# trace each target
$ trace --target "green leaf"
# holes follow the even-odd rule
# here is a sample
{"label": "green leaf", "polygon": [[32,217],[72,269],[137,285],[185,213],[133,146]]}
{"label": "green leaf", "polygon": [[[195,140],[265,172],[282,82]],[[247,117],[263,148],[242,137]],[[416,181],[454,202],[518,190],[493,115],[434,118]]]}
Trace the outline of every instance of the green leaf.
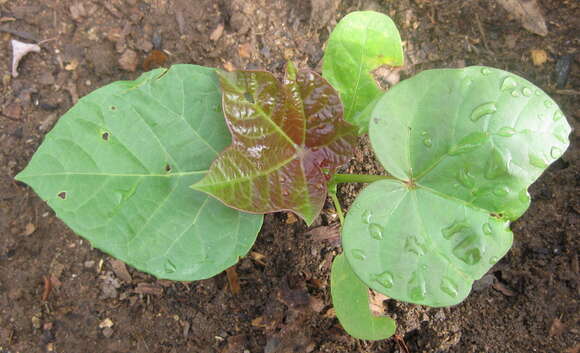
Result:
{"label": "green leaf", "polygon": [[280,84],[272,74],[264,71],[241,71],[220,73],[226,121],[233,137],[232,145],[223,152],[212,165],[208,174],[199,182],[191,187],[210,194],[232,207],[249,212],[262,213],[290,210],[294,211],[310,224],[320,212],[327,196],[327,182],[337,168],[350,159],[356,138],[356,129],[342,119],[342,106],[337,93],[325,80],[312,71],[297,71],[289,62],[284,83]]}
{"label": "green leaf", "polygon": [[377,85],[373,76],[372,71],[383,65],[396,66],[403,65],[404,57],[399,33],[393,21],[386,15],[371,11],[351,12],[339,22],[331,34],[326,47],[323,62],[323,75],[339,93],[345,108],[345,120],[359,127],[359,133],[367,133],[370,115],[377,99],[384,93]]}
{"label": "green leaf", "polygon": [[380,340],[385,339],[391,336],[395,333],[396,326],[395,321],[388,317],[378,317],[373,315],[369,309],[368,288],[356,275],[352,270],[347,260],[343,254],[336,256],[333,262],[331,272],[331,290],[332,300],[338,319],[345,330],[352,336],[356,338],[370,340]]}
{"label": "green leaf", "polygon": [[522,215],[529,206],[528,186],[567,149],[570,128],[555,102],[528,81],[505,71],[484,67],[471,67],[463,69],[430,70],[404,81],[385,94],[374,111],[370,127],[370,137],[373,148],[386,170],[400,180],[384,180],[373,183],[360,194],[346,218],[343,234],[343,244],[348,260],[356,274],[370,287],[395,299],[433,306],[446,306],[458,303],[467,296],[473,282],[487,272],[510,248],[513,237],[508,224]]}
{"label": "green leaf", "polygon": [[239,256],[245,255],[254,242],[262,223],[262,216],[240,213],[189,187],[206,173],[211,163],[230,140],[221,111],[221,94],[214,70],[194,65],[177,65],[167,69],[159,69],[144,74],[135,81],[116,82],[95,91],[83,98],[63,116],[38,149],[28,166],[15,178],[28,184],[53,208],[57,215],[78,234],[89,240],[94,246],[141,270],[162,278],[188,281],[211,277],[237,262]]}

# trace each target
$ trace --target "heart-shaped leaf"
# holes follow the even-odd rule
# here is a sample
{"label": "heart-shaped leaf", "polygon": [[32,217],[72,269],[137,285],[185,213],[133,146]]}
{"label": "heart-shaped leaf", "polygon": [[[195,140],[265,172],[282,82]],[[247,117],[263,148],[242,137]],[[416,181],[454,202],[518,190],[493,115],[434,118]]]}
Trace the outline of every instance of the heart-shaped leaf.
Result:
{"label": "heart-shaped leaf", "polygon": [[505,71],[483,67],[426,71],[397,85],[384,95],[374,110],[370,126],[371,143],[381,163],[397,179],[378,181],[367,187],[358,197],[346,218],[343,234],[343,245],[349,262],[360,279],[370,287],[396,299],[434,306],[454,305],[466,297],[474,280],[479,278],[509,250],[513,238],[508,224],[523,214],[529,205],[528,187],[568,146],[569,125],[554,101],[528,81]]}
{"label": "heart-shaped leaf", "polygon": [[359,133],[367,133],[371,111],[375,102],[384,92],[377,86],[372,71],[383,65],[396,66],[402,66],[404,59],[401,40],[397,27],[390,18],[383,14],[371,11],[362,11],[349,13],[337,25],[329,37],[323,60],[323,75],[339,92],[345,108],[345,120],[359,127]]}
{"label": "heart-shaped leaf", "polygon": [[350,158],[355,140],[356,129],[342,119],[342,106],[338,94],[323,78],[311,71],[297,72],[293,64],[289,63],[283,85],[270,73],[263,71],[249,71],[223,72],[219,74],[223,92],[224,113],[232,136],[232,145],[223,152],[212,165],[208,174],[199,182],[191,187],[210,194],[232,207],[248,212],[265,213],[292,209],[310,225],[322,208],[327,194],[327,181],[337,168]]}
{"label": "heart-shaped leaf", "polygon": [[341,324],[350,335],[356,338],[370,340],[380,340],[385,339],[391,336],[395,333],[396,326],[395,321],[388,317],[378,317],[373,315],[369,309],[368,288],[356,275],[352,270],[347,260],[343,254],[336,256],[333,262],[331,272],[331,287],[332,301],[338,318]]}
{"label": "heart-shaped leaf", "polygon": [[245,214],[227,207],[203,193],[188,188],[203,176],[220,151],[231,142],[221,111],[221,95],[215,70],[192,65],[176,65],[167,70],[160,69],[143,74],[137,81],[116,82],[95,91],[83,98],[63,116],[38,149],[28,166],[15,178],[29,184],[54,210],[59,217],[77,233],[87,239],[96,247],[141,270],[162,278],[188,281],[211,277],[237,262],[239,256],[245,255],[254,242],[262,223],[262,216]]}

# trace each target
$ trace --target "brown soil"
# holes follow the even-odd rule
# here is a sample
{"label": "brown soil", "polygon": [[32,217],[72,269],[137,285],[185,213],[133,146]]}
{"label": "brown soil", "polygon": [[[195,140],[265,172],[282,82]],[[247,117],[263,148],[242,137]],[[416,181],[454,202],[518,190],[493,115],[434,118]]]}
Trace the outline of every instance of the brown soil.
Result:
{"label": "brown soil", "polygon": [[[287,58],[304,67],[320,68],[323,45],[337,20],[354,9],[375,9],[391,15],[399,26],[411,60],[403,77],[430,68],[480,64],[506,69],[523,76],[548,92],[558,103],[578,132],[579,4],[571,0],[540,0],[550,33],[543,38],[527,31],[493,0],[474,1],[430,0],[367,1],[363,0],[93,0],[0,0],[0,70],[3,74],[0,123],[0,353],[65,352],[229,352],[399,352],[396,341],[366,342],[350,338],[340,327],[331,307],[328,284],[329,267],[340,246],[336,238],[322,241],[315,235],[305,235],[306,227],[289,214],[268,215],[253,252],[236,266],[242,292],[233,296],[225,274],[196,283],[162,282],[130,268],[129,273],[70,231],[30,189],[13,181],[13,176],[23,168],[57,118],[69,109],[78,97],[112,81],[135,78],[143,71],[142,64],[157,43],[171,55],[165,64],[192,63],[208,66],[267,69],[280,74]],[[533,203],[525,215],[512,226],[515,235],[514,248],[482,279],[466,302],[452,308],[434,309],[386,300],[386,312],[397,318],[400,334],[412,352],[579,352],[579,284],[578,245],[580,201],[578,196],[579,160],[577,131],[572,133],[572,147],[531,188]],[[19,78],[10,79],[11,40],[25,38],[44,41],[41,53],[32,53],[21,63]],[[351,171],[378,172],[377,167],[364,139],[347,169]],[[566,86],[556,88],[556,63],[567,54],[572,54],[572,69]],[[341,198],[348,206],[361,186],[349,185],[341,188]],[[530,53],[533,48],[547,52],[546,62],[534,67]],[[335,222],[330,204],[318,222],[319,226]],[[52,284],[50,294],[45,293],[45,282]]]}

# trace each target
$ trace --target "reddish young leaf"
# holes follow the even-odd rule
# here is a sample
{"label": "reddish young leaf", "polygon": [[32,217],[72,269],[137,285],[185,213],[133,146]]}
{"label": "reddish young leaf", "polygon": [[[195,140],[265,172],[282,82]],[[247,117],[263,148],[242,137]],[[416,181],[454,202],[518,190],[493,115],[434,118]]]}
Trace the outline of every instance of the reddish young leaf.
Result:
{"label": "reddish young leaf", "polygon": [[282,84],[270,73],[263,71],[240,71],[219,73],[223,94],[223,107],[227,124],[232,135],[232,144],[213,162],[207,175],[192,187],[216,197],[230,207],[253,213],[265,213],[287,210],[294,211],[310,225],[321,210],[327,194],[327,181],[337,168],[350,158],[356,138],[356,128],[343,120],[343,108],[338,94],[322,77],[311,71],[297,71],[293,64],[289,62],[284,80]]}

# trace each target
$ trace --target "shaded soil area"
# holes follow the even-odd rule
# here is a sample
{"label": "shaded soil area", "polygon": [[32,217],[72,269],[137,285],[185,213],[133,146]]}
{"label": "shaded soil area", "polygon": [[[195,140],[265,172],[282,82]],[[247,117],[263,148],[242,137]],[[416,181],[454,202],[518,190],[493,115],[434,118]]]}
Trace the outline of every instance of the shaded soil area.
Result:
{"label": "shaded soil area", "polygon": [[[24,167],[50,128],[80,97],[112,81],[136,78],[141,72],[156,65],[188,63],[225,68],[262,68],[281,74],[286,60],[294,60],[299,66],[320,69],[323,46],[337,20],[352,10],[371,9],[389,14],[400,28],[408,56],[402,79],[429,68],[486,65],[508,70],[523,76],[547,92],[558,102],[574,129],[570,148],[530,189],[533,202],[526,214],[511,226],[515,237],[513,249],[477,283],[471,296],[461,304],[452,308],[434,309],[386,300],[384,311],[398,320],[400,336],[412,352],[579,352],[579,283],[578,244],[580,202],[578,192],[579,169],[578,128],[579,39],[580,5],[572,0],[539,0],[548,26],[548,36],[542,37],[524,30],[518,21],[493,0],[475,1],[433,0],[370,1],[366,0],[110,0],[71,1],[67,0],[0,0],[0,92],[0,345],[0,352],[135,352],[240,352],[400,352],[397,341],[365,342],[348,337],[337,322],[329,297],[329,270],[333,257],[340,252],[340,244],[331,227],[311,232],[291,214],[269,214],[252,252],[235,267],[242,291],[234,296],[225,273],[210,279],[193,283],[161,281],[122,265],[97,250],[70,231],[30,189],[12,179]],[[19,77],[11,79],[11,39],[41,42],[42,52],[28,55],[21,64]],[[345,171],[381,173],[364,137]],[[314,226],[329,227],[337,222],[330,202]],[[348,207],[362,186],[347,185],[340,188],[340,198]],[[564,59],[572,66],[565,83],[558,73]],[[532,52],[545,56],[545,62],[533,64]]]}

